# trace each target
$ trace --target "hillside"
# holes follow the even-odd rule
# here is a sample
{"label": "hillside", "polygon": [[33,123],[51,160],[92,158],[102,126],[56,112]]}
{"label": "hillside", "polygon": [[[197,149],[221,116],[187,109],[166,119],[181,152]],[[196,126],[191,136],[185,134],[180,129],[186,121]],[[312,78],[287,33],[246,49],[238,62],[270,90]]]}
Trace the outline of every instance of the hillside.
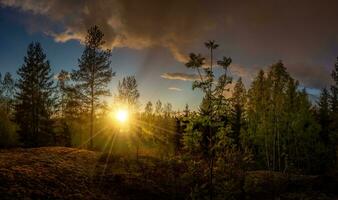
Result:
{"label": "hillside", "polygon": [[11,150],[3,150],[0,154],[0,196],[4,199],[30,197],[33,199],[41,199],[47,197],[54,198],[77,199],[94,199],[105,198],[105,196],[96,191],[96,187],[91,187],[92,183],[92,179],[95,175],[95,170],[99,154],[90,151],[67,148],[52,147],[52,148],[21,149]]}
{"label": "hillside", "polygon": [[[151,158],[141,157],[139,161],[117,156],[109,157],[101,153],[79,149],[58,147],[44,147],[46,148],[0,150],[0,196],[2,200],[11,199],[182,199],[184,194],[188,194],[189,192],[184,185],[176,177],[180,168],[177,164],[176,168],[166,162]],[[248,199],[274,199],[274,196],[280,196],[280,199],[336,199],[336,196],[330,192],[335,190],[335,185],[331,184],[336,182],[327,178],[315,176],[286,176],[280,173],[269,173],[262,171],[260,172],[250,172],[246,177],[243,188]],[[328,190],[323,192],[320,190]]]}
{"label": "hillside", "polygon": [[[163,199],[171,197],[166,195],[163,190],[147,177],[154,177],[158,179],[160,177],[153,174],[158,172],[154,170],[149,171],[130,159],[114,156],[108,157],[104,154],[96,152],[73,148],[55,147],[43,147],[45,148],[0,150],[0,196],[2,200],[7,199],[101,199],[155,199],[159,198]],[[148,169],[158,166],[157,161],[153,160],[151,165],[147,165]],[[161,184],[168,182],[160,180]],[[172,194],[171,190],[167,192]]]}

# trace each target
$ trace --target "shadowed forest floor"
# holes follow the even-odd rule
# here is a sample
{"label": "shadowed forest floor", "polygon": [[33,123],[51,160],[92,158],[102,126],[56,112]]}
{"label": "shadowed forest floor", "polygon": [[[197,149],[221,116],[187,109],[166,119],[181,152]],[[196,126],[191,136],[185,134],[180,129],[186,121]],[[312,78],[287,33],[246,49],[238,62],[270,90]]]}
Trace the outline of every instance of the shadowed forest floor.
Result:
{"label": "shadowed forest floor", "polygon": [[[184,181],[177,179],[179,173],[182,168],[181,164],[173,164],[169,162],[147,157],[141,157],[138,161],[120,156],[109,156],[96,152],[72,148],[56,147],[44,147],[46,148],[0,150],[0,199],[116,199],[182,199],[189,195],[189,187],[184,185]],[[287,176],[281,173],[270,173],[263,171],[256,171],[247,173],[242,189],[245,193],[246,199],[338,199],[338,195],[334,194],[337,187],[337,180],[331,177],[317,176]]]}

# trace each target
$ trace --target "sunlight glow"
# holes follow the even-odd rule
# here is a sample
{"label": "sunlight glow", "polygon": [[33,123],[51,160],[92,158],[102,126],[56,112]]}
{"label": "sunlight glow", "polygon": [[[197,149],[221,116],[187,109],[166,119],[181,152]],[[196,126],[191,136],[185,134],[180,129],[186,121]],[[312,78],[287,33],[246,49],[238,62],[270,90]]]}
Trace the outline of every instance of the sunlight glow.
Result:
{"label": "sunlight glow", "polygon": [[115,117],[117,121],[119,121],[121,123],[126,123],[124,122],[128,121],[128,119],[129,115],[127,110],[121,109],[119,110],[117,110],[116,114],[115,112]]}

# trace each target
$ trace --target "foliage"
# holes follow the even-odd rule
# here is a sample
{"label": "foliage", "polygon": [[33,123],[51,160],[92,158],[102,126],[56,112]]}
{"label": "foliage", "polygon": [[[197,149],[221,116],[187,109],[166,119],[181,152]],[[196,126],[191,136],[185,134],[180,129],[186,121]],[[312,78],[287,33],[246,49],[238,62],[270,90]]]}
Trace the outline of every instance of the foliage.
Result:
{"label": "foliage", "polygon": [[216,79],[213,69],[213,51],[219,46],[214,41],[210,41],[205,44],[210,51],[210,65],[205,67],[205,60],[207,59],[200,54],[191,53],[189,57],[191,59],[186,63],[186,67],[191,68],[196,70],[200,78],[200,79],[193,82],[193,89],[199,88],[204,94],[198,115],[191,117],[187,126],[186,131],[183,137],[183,143],[186,150],[191,156],[199,162],[206,163],[207,169],[207,182],[198,186],[202,188],[207,187],[209,199],[213,199],[214,197],[216,181],[214,177],[215,175],[214,169],[219,167],[216,161],[225,156],[224,152],[231,148],[234,141],[230,139],[231,129],[230,118],[229,114],[230,110],[230,100],[225,97],[224,93],[230,89],[226,86],[231,83],[232,78],[228,76],[227,70],[231,63],[231,58],[223,57],[224,58],[216,63],[223,69],[223,73]]}
{"label": "foliage", "polygon": [[24,146],[31,147],[50,145],[55,141],[53,129],[52,130],[53,122],[51,118],[52,114],[52,108],[55,102],[52,95],[54,89],[52,77],[50,65],[48,60],[46,60],[46,56],[43,51],[40,43],[31,43],[28,47],[27,54],[24,59],[24,63],[21,68],[17,71],[19,78],[17,85],[15,112],[15,120],[19,127],[18,132],[21,141]]}
{"label": "foliage", "polygon": [[119,80],[118,87],[118,93],[116,97],[117,102],[123,105],[124,104],[126,104],[130,110],[134,111],[135,110],[136,111],[138,106],[138,102],[140,95],[139,90],[138,92],[137,85],[138,87],[136,80],[134,76],[128,76],[123,78],[122,82],[120,81]]}
{"label": "foliage", "polygon": [[248,145],[256,151],[256,159],[259,167],[263,167],[270,170],[279,171],[288,171],[294,168],[305,170],[309,172],[314,170],[313,162],[319,158],[322,144],[318,139],[319,127],[311,111],[311,104],[309,101],[305,90],[299,91],[298,82],[293,79],[287,72],[282,62],[279,62],[269,68],[267,75],[261,70],[258,75],[252,83],[248,97],[248,128],[245,140],[250,141]]}
{"label": "foliage", "polygon": [[89,145],[90,148],[93,148],[93,144],[94,122],[97,108],[102,105],[100,97],[109,95],[110,93],[107,88],[108,84],[111,80],[115,73],[112,72],[110,65],[111,50],[101,50],[105,43],[103,39],[104,35],[101,31],[97,26],[93,26],[88,30],[85,42],[85,48],[81,57],[78,61],[79,62],[78,69],[73,71],[71,76],[73,81],[76,82],[75,89],[79,96],[81,100],[81,105],[88,110],[90,118]]}

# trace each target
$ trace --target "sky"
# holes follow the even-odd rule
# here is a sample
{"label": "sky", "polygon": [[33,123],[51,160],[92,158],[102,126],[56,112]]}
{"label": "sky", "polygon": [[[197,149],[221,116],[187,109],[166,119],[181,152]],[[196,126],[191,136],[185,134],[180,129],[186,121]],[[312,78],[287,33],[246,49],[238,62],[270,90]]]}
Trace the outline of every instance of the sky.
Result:
{"label": "sky", "polygon": [[214,56],[220,60],[223,56],[231,57],[233,62],[230,68],[231,75],[236,79],[241,76],[248,87],[259,69],[264,69],[281,59],[293,77],[299,80],[301,85],[311,94],[318,95],[320,89],[331,84],[330,73],[338,55],[338,1],[329,0],[315,1],[306,0],[290,1],[286,0],[280,1],[257,0],[245,1],[210,0],[172,0],[168,1],[146,0],[0,0],[0,73],[10,72],[14,75],[22,63],[28,44],[33,41],[39,41],[51,63],[53,73],[56,74],[62,69],[69,71],[77,68],[77,61],[84,48],[82,43],[89,26],[98,25],[105,35],[106,48],[112,48],[112,68],[117,74],[110,85],[112,92],[116,92],[116,85],[124,76],[135,75],[138,82],[141,95],[141,104],[159,99],[163,102],[171,102],[175,109],[183,109],[186,102],[196,109],[201,99],[201,91],[192,91],[191,86],[196,76],[194,71],[186,68],[184,64],[190,51],[208,56],[208,52],[204,45],[206,40],[214,40],[220,45]]}

